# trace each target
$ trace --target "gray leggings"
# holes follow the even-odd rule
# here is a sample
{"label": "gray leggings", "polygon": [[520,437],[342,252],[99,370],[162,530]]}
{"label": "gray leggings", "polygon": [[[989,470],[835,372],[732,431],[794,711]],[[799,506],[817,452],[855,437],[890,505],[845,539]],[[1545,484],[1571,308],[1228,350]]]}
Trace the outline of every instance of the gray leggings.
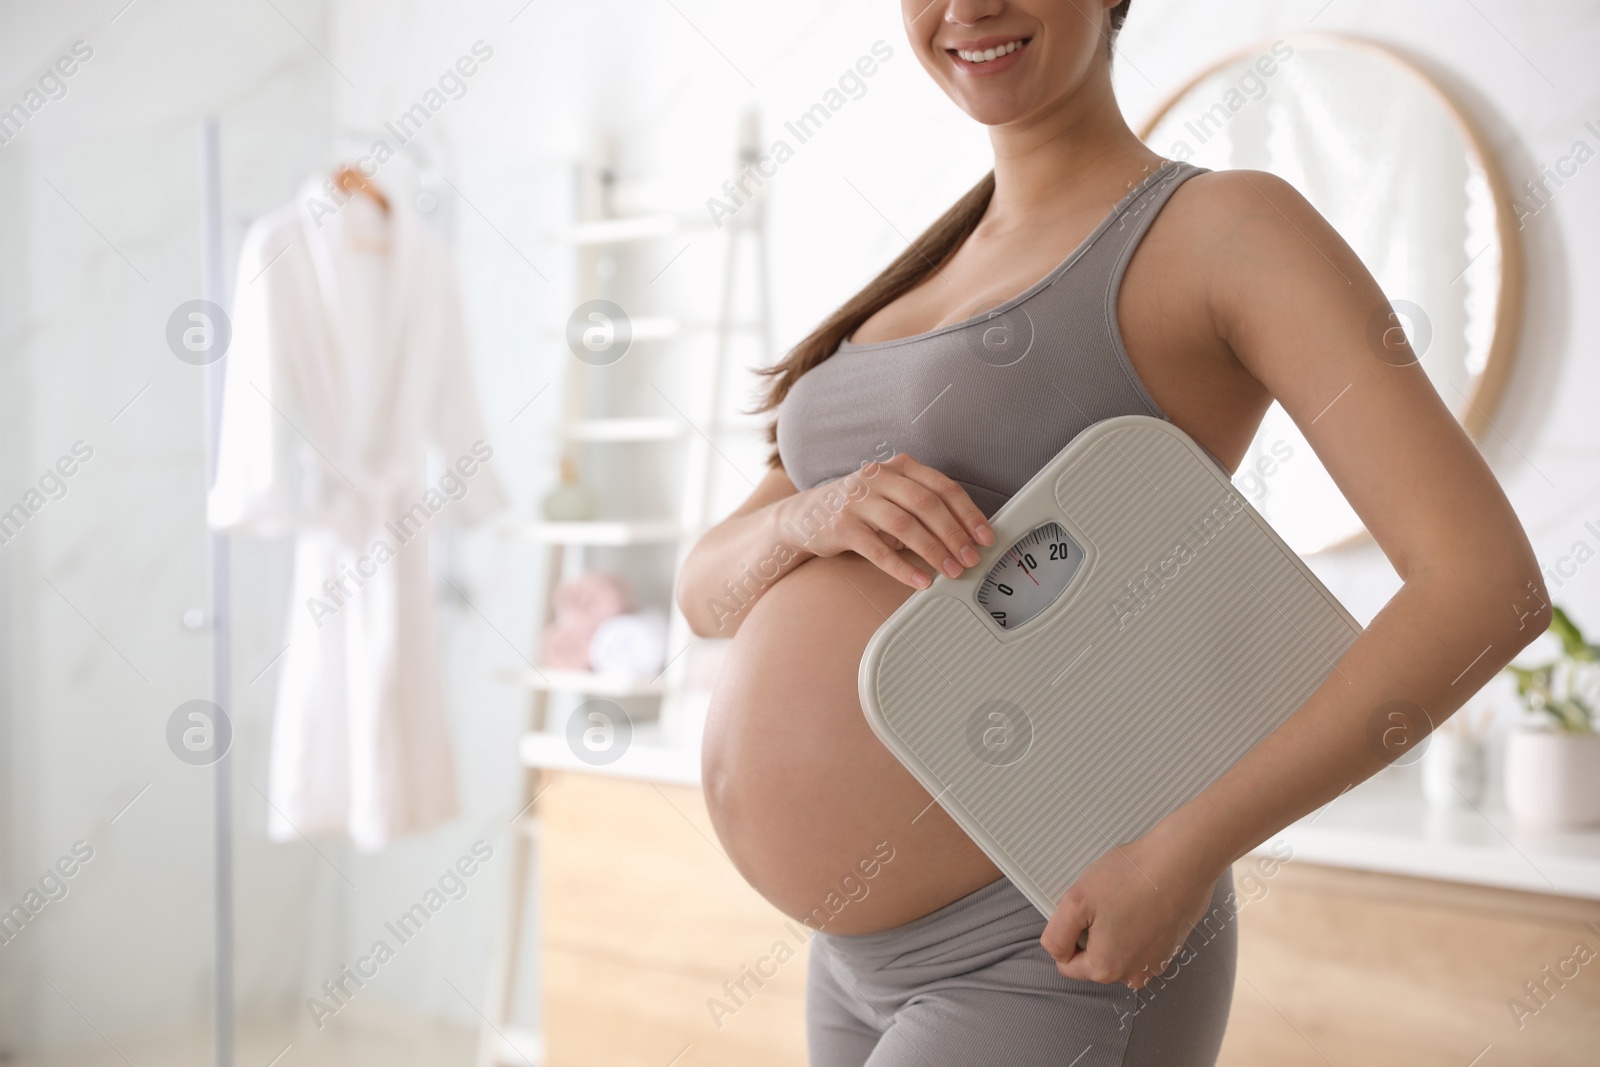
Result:
{"label": "gray leggings", "polygon": [[810,1066],[818,1067],[1210,1067],[1215,1063],[1228,1017],[1235,972],[1238,908],[1230,870],[1215,885],[1211,914],[1191,931],[1187,946],[1165,973],[1137,992],[1124,986],[1063,978],[1038,940],[1047,921],[1005,877],[928,915],[889,930],[861,935],[815,934],[810,941],[806,1011]]}

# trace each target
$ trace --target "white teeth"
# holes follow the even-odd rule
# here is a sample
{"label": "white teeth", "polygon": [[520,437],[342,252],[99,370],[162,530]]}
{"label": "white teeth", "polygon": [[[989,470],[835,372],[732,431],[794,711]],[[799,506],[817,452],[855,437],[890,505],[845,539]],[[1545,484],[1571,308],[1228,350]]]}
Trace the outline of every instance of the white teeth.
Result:
{"label": "white teeth", "polygon": [[1011,53],[1021,46],[1022,41],[1014,40],[1004,45],[979,51],[957,50],[957,55],[965,61],[972,63],[984,63]]}

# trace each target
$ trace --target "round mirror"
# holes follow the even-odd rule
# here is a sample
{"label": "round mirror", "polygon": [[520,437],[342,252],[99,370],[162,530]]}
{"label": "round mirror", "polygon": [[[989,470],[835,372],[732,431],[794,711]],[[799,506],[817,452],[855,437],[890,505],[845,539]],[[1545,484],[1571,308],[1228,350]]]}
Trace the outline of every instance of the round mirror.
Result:
{"label": "round mirror", "polygon": [[[1329,35],[1296,35],[1250,47],[1215,64],[1161,105],[1139,135],[1162,155],[1216,170],[1242,168],[1270,171],[1293,184],[1357,253],[1389,299],[1393,315],[1376,318],[1370,332],[1376,353],[1390,350],[1383,339],[1402,329],[1439,394],[1474,440],[1487,427],[1513,357],[1521,310],[1521,251],[1511,197],[1502,172],[1477,128],[1437,85],[1403,58],[1369,42]],[[1366,534],[1363,524],[1281,405],[1274,401],[1234,478],[1235,484],[1295,551],[1304,554],[1347,544]]]}

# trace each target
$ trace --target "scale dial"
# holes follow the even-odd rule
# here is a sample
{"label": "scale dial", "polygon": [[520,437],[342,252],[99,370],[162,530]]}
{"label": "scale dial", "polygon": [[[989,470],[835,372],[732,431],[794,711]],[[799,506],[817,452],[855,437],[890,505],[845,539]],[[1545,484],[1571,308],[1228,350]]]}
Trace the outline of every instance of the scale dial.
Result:
{"label": "scale dial", "polygon": [[1035,529],[1012,545],[988,573],[976,594],[976,600],[1001,628],[1013,629],[1031,620],[1052,603],[1068,585],[1084,559],[1084,551],[1057,522],[1049,522]]}

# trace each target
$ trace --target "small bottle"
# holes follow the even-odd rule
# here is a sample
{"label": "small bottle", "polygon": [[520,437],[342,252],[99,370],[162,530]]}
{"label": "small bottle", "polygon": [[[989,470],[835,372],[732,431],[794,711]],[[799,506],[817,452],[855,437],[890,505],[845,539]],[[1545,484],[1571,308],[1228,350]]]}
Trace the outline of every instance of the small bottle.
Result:
{"label": "small bottle", "polygon": [[541,507],[545,518],[554,521],[585,521],[593,518],[596,511],[594,498],[587,488],[580,483],[576,465],[570,455],[563,453],[560,463],[560,483],[544,497]]}

